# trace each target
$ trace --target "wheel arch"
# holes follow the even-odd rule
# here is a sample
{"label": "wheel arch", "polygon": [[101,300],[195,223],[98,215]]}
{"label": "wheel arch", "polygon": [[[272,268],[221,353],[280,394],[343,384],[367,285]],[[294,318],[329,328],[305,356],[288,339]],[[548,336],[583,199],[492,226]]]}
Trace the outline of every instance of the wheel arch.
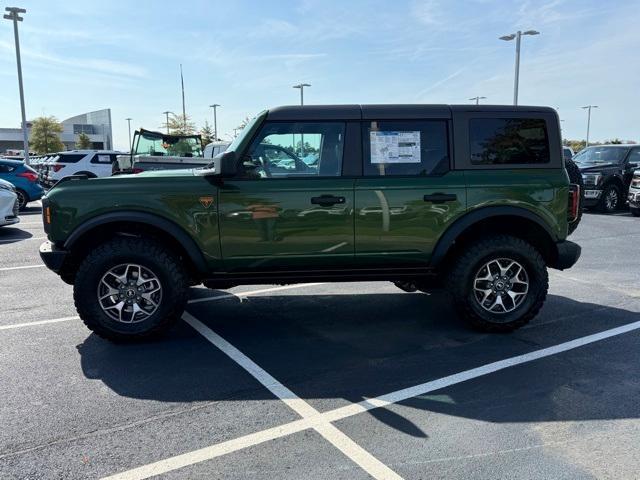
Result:
{"label": "wheel arch", "polygon": [[447,269],[453,259],[471,242],[475,239],[488,234],[508,234],[522,239],[528,242],[538,249],[548,265],[552,266],[558,261],[558,252],[556,244],[559,240],[557,236],[538,214],[524,208],[509,206],[495,206],[493,207],[485,207],[469,212],[454,222],[439,239],[434,249],[431,259],[431,265],[439,269]]}
{"label": "wheel arch", "polygon": [[208,269],[202,252],[194,240],[184,229],[174,222],[168,219],[152,213],[135,211],[119,211],[99,215],[84,222],[71,233],[64,243],[64,248],[72,253],[72,257],[78,257],[97,244],[102,242],[107,238],[120,234],[127,235],[148,235],[160,241],[176,252],[186,260],[189,272],[192,277],[199,277],[206,273]]}

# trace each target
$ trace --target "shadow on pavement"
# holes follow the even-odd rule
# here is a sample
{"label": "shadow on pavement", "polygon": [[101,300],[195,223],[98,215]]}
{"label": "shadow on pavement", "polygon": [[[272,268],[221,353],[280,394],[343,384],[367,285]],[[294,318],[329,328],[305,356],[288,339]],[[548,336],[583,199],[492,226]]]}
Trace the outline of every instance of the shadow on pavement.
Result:
{"label": "shadow on pavement", "polygon": [[0,228],[0,245],[6,245],[10,244],[31,238],[33,234],[29,232],[20,229],[18,223],[13,226]]}
{"label": "shadow on pavement", "polygon": [[[542,313],[528,327],[507,335],[484,334],[471,331],[457,318],[444,294],[391,293],[354,295],[301,295],[237,298],[189,306],[189,311],[301,397],[322,411],[408,387],[639,320],[637,313],[617,308],[580,302],[564,297],[551,295]],[[635,400],[640,390],[638,351],[624,343],[637,338],[630,334],[591,345],[465,382],[435,393],[402,402],[414,408],[494,422],[556,421],[638,417],[640,408]],[[85,377],[99,380],[122,396],[170,402],[240,399],[273,398],[270,392],[183,322],[162,340],[140,344],[114,345],[92,334],[78,348]],[[427,437],[420,427],[388,409],[375,409],[369,413],[385,424],[414,437]],[[613,404],[602,399],[608,395],[615,400]],[[624,348],[616,347],[622,341]]]}

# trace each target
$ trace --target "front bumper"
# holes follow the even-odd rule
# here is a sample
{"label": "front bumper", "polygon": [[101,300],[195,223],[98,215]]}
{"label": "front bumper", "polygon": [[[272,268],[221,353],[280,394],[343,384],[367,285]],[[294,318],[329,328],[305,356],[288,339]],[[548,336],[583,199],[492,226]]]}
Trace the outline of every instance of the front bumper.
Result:
{"label": "front bumper", "polygon": [[554,265],[550,265],[555,269],[562,270],[570,268],[577,262],[581,254],[581,247],[577,244],[571,241],[566,240],[556,243],[557,253],[557,259]]}
{"label": "front bumper", "polygon": [[46,241],[39,247],[39,252],[42,260],[47,267],[48,268],[56,273],[59,273],[68,255],[68,251],[58,248],[51,241]]}
{"label": "front bumper", "polygon": [[630,208],[640,208],[640,189],[636,189],[634,188],[629,190],[628,199]]}

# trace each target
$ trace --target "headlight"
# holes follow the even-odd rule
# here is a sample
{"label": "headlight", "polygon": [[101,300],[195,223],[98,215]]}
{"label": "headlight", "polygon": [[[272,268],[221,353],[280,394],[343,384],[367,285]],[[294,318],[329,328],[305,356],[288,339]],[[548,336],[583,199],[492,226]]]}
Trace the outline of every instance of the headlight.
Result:
{"label": "headlight", "polygon": [[12,184],[6,183],[0,183],[0,190],[7,190],[13,192],[15,192],[15,188]]}
{"label": "headlight", "polygon": [[602,175],[600,174],[588,173],[584,173],[586,174],[582,174],[583,181],[585,184],[596,185],[601,181]]}

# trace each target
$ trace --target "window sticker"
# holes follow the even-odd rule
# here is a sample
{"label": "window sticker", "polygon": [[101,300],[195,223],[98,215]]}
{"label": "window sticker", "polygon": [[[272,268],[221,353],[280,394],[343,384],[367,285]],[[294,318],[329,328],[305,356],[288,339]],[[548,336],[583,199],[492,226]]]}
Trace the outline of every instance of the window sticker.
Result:
{"label": "window sticker", "polygon": [[100,163],[111,163],[111,159],[110,155],[98,155],[98,160],[96,160]]}
{"label": "window sticker", "polygon": [[378,164],[417,163],[421,163],[421,146],[420,131],[370,131],[370,140],[371,164]]}

